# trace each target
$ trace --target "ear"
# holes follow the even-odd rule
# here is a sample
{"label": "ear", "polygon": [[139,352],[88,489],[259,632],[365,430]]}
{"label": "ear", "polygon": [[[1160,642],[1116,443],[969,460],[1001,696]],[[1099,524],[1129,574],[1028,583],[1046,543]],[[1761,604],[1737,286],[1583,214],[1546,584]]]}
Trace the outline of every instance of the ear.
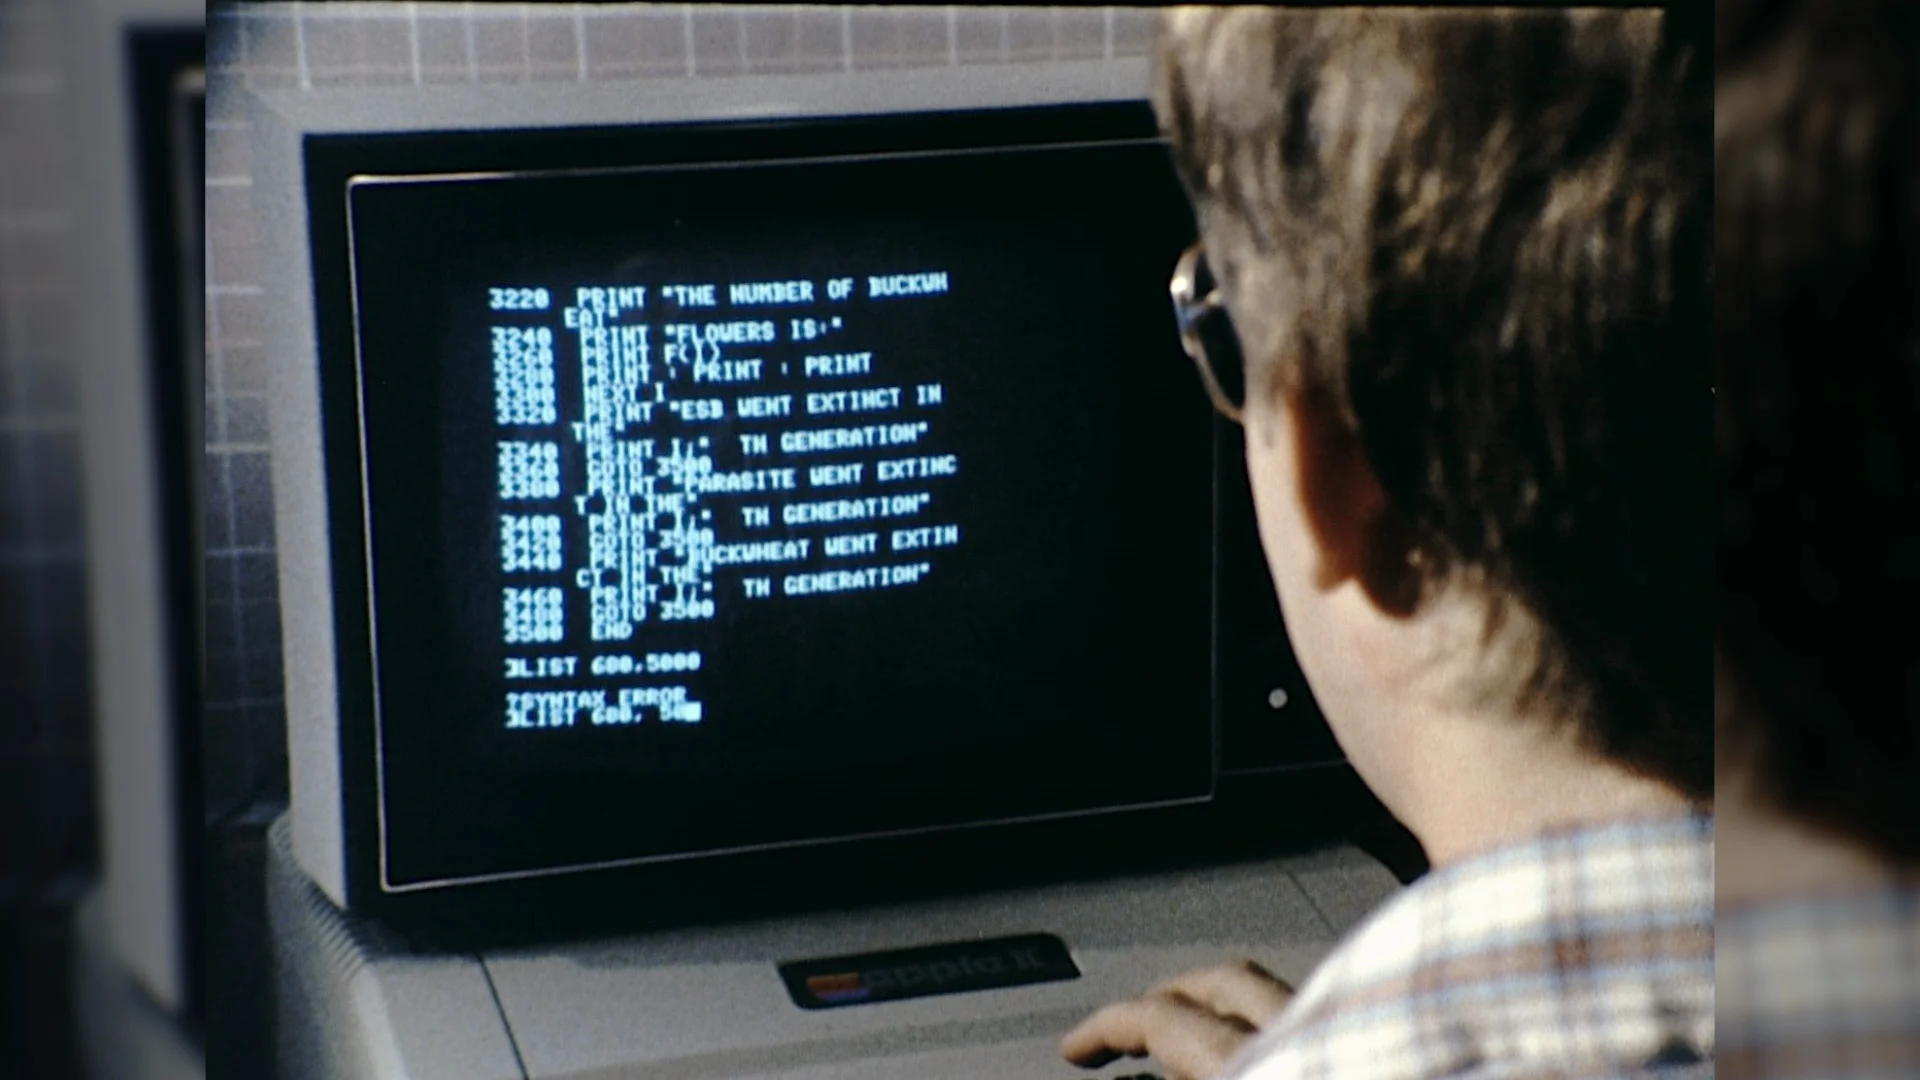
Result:
{"label": "ear", "polygon": [[1325,391],[1289,390],[1283,398],[1284,426],[1294,440],[1293,454],[1304,521],[1314,546],[1312,579],[1317,587],[1328,591],[1350,582],[1358,584],[1376,607],[1389,616],[1404,617],[1412,613],[1420,599],[1422,580],[1414,561],[1415,533],[1391,502],[1368,461],[1359,435],[1349,426],[1331,395]]}

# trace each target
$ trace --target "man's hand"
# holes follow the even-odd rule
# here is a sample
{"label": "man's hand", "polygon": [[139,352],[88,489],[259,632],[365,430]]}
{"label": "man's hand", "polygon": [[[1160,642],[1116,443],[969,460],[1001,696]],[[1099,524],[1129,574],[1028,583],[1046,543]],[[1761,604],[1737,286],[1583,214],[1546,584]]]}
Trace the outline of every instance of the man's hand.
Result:
{"label": "man's hand", "polygon": [[1293,997],[1294,989],[1252,961],[1242,961],[1179,976],[1140,998],[1111,1005],[1092,1016],[1064,1038],[1060,1049],[1069,1062],[1088,1068],[1097,1068],[1123,1056],[1152,1056],[1167,1072],[1167,1080],[1214,1080],[1248,1040],[1283,1010]]}

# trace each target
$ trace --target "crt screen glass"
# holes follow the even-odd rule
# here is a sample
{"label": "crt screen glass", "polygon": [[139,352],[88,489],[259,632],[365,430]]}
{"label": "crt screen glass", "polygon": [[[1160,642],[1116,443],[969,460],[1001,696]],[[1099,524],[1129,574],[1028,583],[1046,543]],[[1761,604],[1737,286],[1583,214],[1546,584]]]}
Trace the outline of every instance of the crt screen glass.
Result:
{"label": "crt screen glass", "polygon": [[1149,139],[1097,143],[502,174],[357,176],[346,185],[369,562],[385,884],[401,889],[502,875],[1198,799],[1211,793],[1211,416],[1170,324],[1165,281],[1194,226],[1161,146]]}

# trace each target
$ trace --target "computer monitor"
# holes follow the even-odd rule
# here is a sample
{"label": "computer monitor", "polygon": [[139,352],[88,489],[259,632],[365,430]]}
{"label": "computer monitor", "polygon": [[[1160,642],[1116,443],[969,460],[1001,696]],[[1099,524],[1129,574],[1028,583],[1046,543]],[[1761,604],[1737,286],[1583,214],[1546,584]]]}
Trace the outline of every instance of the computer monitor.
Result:
{"label": "computer monitor", "polygon": [[477,889],[767,857],[789,874],[974,835],[977,853],[1054,824],[1199,809],[1214,800],[1222,773],[1219,548],[1223,437],[1175,337],[1166,278],[1195,227],[1146,103],[1144,64],[1092,63],[888,76],[704,80],[662,88],[468,89],[263,98],[256,123],[267,220],[306,226],[280,253],[285,291],[273,418],[296,845],[303,865],[338,904],[397,911]]}

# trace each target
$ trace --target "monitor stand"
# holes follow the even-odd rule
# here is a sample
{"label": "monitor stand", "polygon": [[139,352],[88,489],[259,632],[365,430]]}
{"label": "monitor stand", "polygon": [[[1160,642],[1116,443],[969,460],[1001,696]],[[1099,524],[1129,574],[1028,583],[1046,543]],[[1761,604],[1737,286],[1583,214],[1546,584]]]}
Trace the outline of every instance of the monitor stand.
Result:
{"label": "monitor stand", "polygon": [[[268,888],[277,962],[280,1053],[284,1080],[616,1080],[629,1077],[728,1080],[1059,1080],[1140,1075],[1144,1063],[1123,1061],[1089,1074],[1058,1058],[1058,1037],[1100,1005],[1139,993],[1174,974],[1238,957],[1252,957],[1297,986],[1344,933],[1400,887],[1384,866],[1350,847],[1274,861],[692,930],[680,930],[531,950],[425,955],[412,952],[377,925],[342,914],[296,869],[285,817],[272,830]],[[1056,934],[1068,947],[1083,976],[1070,981],[814,1011],[795,1006],[776,968],[782,962],[1030,933]]]}

